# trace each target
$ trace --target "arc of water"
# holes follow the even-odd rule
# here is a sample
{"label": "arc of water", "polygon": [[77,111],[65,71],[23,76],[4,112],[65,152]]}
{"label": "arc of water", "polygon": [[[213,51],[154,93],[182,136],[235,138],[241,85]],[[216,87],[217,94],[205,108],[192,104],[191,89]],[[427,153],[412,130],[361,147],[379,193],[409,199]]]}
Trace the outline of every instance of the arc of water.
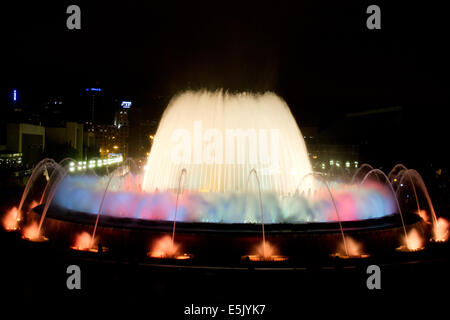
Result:
{"label": "arc of water", "polygon": [[400,215],[403,229],[405,236],[406,242],[408,239],[408,237],[405,225],[403,214],[399,204],[397,196],[389,179],[384,172],[379,169],[373,169],[367,173],[359,185],[363,185],[366,180],[370,175],[374,173],[378,173],[382,175],[387,183],[394,197],[396,204],[398,210]]}
{"label": "arc of water", "polygon": [[357,169],[352,178],[351,183],[352,184],[354,184],[356,176],[365,168],[368,168],[369,171],[375,169],[369,164],[365,163],[363,164]]}
{"label": "arc of water", "polygon": [[57,163],[55,163],[54,167],[49,179],[46,184],[44,189],[39,203],[41,204],[44,203],[45,199],[46,199],[47,191],[49,187],[54,180],[57,173],[61,173],[64,170],[67,175],[67,170],[64,169],[66,168],[62,166],[62,163],[69,160],[74,160],[71,158],[66,158]]}
{"label": "arc of water", "polygon": [[[45,200],[46,193],[49,185],[52,180],[53,182],[54,176],[58,170],[65,170],[67,175],[67,170],[65,166],[64,165],[65,162],[70,161],[75,163],[78,162],[74,159],[70,157],[67,157],[58,162],[57,164],[56,161],[54,167],[55,170],[51,172],[50,178],[45,187],[40,200],[40,204],[42,204]],[[96,174],[97,176],[96,172],[92,169],[91,169],[95,176]],[[101,158],[95,157],[99,159]]]}
{"label": "arc of water", "polygon": [[[325,174],[321,172],[309,172],[302,177],[297,185],[296,190],[300,191],[300,189],[304,182],[305,178],[309,177],[310,176],[320,176],[324,178],[325,176]],[[308,188],[308,192],[311,192],[311,188]],[[302,190],[301,193],[305,193],[305,190]],[[312,191],[315,192],[316,190]]]}
{"label": "arc of water", "polygon": [[333,195],[329,186],[327,182],[321,174],[315,172],[311,172],[302,177],[302,178],[300,182],[300,186],[303,183],[305,178],[309,176],[316,177],[318,177],[318,179],[325,187],[329,195],[331,200],[337,217],[341,235],[342,237],[345,250],[347,256],[349,256],[349,252],[343,228],[342,223],[338,209]]}
{"label": "arc of water", "polygon": [[28,195],[31,188],[38,176],[42,173],[44,168],[47,167],[54,167],[56,163],[54,160],[48,158],[44,158],[46,159],[41,160],[34,168],[30,177],[28,180],[21,198],[17,212],[16,220],[21,220],[21,212],[25,201]]}
{"label": "arc of water", "polygon": [[258,187],[259,202],[260,208],[261,221],[262,229],[262,233],[263,251],[263,256],[265,259],[266,255],[265,253],[266,251],[265,230],[264,225],[264,218],[262,202],[261,191],[259,178],[257,173],[256,169],[253,168],[249,173],[249,175],[247,181],[247,192],[248,190],[248,185],[251,174],[253,173],[256,179]]}
{"label": "arc of water", "polygon": [[[402,169],[394,176],[396,177],[392,176],[393,178],[393,179],[391,183],[395,191],[398,192],[398,190],[401,185],[399,181],[400,180],[401,180],[405,173],[407,169]],[[397,182],[394,187],[394,183],[392,182]]]}
{"label": "arc of water", "polygon": [[70,161],[75,163],[78,162],[74,159],[70,157],[67,157],[63,159],[60,161],[59,160],[59,165],[63,166],[64,168],[63,164],[67,161]]}
{"label": "arc of water", "polygon": [[[187,172],[186,168],[183,168],[180,174],[178,184],[177,194],[176,199],[174,216],[173,223],[173,227],[171,241],[172,249],[172,251],[174,247],[175,233],[176,221],[178,206],[179,197],[180,193],[181,184],[181,180],[184,174],[185,178],[187,174]],[[185,179],[185,184],[186,182],[186,177]],[[184,186],[183,189],[184,191]]]}
{"label": "arc of water", "polygon": [[[410,170],[406,169],[407,170],[402,169],[399,174],[402,173],[402,174],[401,178],[399,182],[399,186],[402,186],[404,182],[405,177],[408,176],[409,180],[410,183],[413,189],[416,203],[416,205],[419,213],[421,211],[420,206],[416,189],[415,185],[412,180],[411,175],[408,174],[408,171]],[[399,192],[399,187],[397,187],[396,194],[400,193]]]}
{"label": "arc of water", "polygon": [[66,175],[66,172],[64,172],[56,178],[51,187],[48,198],[47,198],[41,217],[39,224],[38,230],[38,234],[40,234],[41,229],[46,216],[47,212],[54,197],[55,196],[58,185],[63,181]]}
{"label": "arc of water", "polygon": [[412,176],[414,176],[418,181],[419,185],[424,193],[427,200],[427,203],[432,215],[433,226],[435,227],[437,224],[437,217],[427,188],[421,176],[416,170],[412,169],[408,169],[404,174],[400,182],[404,182],[402,181],[407,175],[409,178],[410,182],[413,187],[417,203],[418,208],[420,211],[420,208],[416,191],[415,184],[413,183]]}
{"label": "arc of water", "polygon": [[398,174],[395,175],[398,175],[401,171],[406,170],[407,170],[407,167],[404,165],[400,163],[399,163],[395,165],[391,170],[388,175],[388,178],[390,182],[398,168],[400,168],[400,170]]}

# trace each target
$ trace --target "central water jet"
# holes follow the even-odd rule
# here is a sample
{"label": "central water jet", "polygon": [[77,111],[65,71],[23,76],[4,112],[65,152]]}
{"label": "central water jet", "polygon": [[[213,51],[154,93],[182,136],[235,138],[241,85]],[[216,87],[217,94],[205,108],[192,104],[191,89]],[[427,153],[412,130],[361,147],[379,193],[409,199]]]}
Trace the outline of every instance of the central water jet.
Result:
{"label": "central water jet", "polygon": [[177,189],[178,173],[184,168],[190,173],[185,185],[188,191],[209,192],[245,192],[247,176],[253,168],[261,175],[261,192],[268,191],[283,195],[295,192],[298,180],[312,170],[305,144],[301,132],[286,103],[273,93],[255,94],[242,93],[238,94],[228,94],[221,91],[213,92],[186,92],[174,98],[169,104],[163,115],[155,136],[147,164],[143,185],[144,191],[152,192],[156,190],[164,191]]}

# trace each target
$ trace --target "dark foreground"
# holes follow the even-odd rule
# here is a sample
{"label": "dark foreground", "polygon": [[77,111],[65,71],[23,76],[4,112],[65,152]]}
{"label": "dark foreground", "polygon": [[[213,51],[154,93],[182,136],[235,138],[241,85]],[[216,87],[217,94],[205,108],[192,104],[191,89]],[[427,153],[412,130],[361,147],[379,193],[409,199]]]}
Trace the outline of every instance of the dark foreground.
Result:
{"label": "dark foreground", "polygon": [[[212,315],[186,315],[197,307],[217,307],[217,313],[214,318],[227,319],[260,319],[275,318],[284,319],[319,318],[327,316],[364,318],[367,314],[385,316],[393,313],[403,316],[410,315],[420,309],[447,313],[441,302],[447,300],[450,282],[449,245],[432,246],[421,252],[374,256],[367,259],[349,260],[329,259],[315,263],[311,261],[296,265],[288,263],[252,263],[243,261],[235,265],[221,266],[197,265],[194,260],[185,262],[123,258],[103,254],[73,251],[55,247],[50,243],[31,243],[23,240],[16,234],[1,231],[0,236],[2,301],[6,307],[15,302],[22,306],[38,303],[38,309],[52,310],[53,306],[64,306],[75,312],[114,313],[119,310],[129,313],[144,312],[144,319],[213,319]],[[381,272],[381,289],[368,289],[366,282],[369,276],[366,269],[370,265],[379,265]],[[79,265],[81,273],[81,289],[68,289],[67,280],[71,275],[66,272],[70,265]],[[242,315],[243,304],[251,314]],[[255,314],[262,311],[261,305],[265,305],[263,314]],[[256,309],[247,307],[259,304]]]}

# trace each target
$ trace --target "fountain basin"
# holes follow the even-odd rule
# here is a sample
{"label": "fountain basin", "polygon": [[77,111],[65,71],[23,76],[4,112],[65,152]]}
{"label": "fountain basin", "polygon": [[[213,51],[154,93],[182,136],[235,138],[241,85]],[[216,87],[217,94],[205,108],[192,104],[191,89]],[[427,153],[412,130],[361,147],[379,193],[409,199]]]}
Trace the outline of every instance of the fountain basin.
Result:
{"label": "fountain basin", "polygon": [[[254,252],[261,239],[261,225],[257,224],[190,223],[186,222],[177,222],[176,242],[181,245],[180,252],[188,252],[194,256],[196,261],[233,263]],[[290,260],[302,260],[307,261],[313,258],[321,259],[336,251],[337,244],[342,240],[338,222],[325,222],[323,223],[286,224],[268,224],[265,229],[267,240],[279,250],[276,255],[288,256]],[[101,216],[97,231],[99,239],[98,243],[109,247],[111,254],[118,254],[122,256],[147,258],[147,253],[151,250],[152,244],[163,236],[171,234],[173,222],[169,221],[158,221]],[[346,235],[356,239],[364,245],[364,252],[371,253],[393,252],[401,243],[403,234],[400,218],[397,214],[380,218],[354,221],[346,221],[342,223]],[[70,211],[51,205],[43,226],[43,234],[59,245],[67,248],[73,246],[74,236],[82,232],[92,232],[96,216],[88,213]],[[426,238],[430,235],[429,225],[424,222],[419,216],[413,213],[403,213],[407,229],[414,228]],[[39,206],[29,212],[27,219],[38,221],[43,208]]]}

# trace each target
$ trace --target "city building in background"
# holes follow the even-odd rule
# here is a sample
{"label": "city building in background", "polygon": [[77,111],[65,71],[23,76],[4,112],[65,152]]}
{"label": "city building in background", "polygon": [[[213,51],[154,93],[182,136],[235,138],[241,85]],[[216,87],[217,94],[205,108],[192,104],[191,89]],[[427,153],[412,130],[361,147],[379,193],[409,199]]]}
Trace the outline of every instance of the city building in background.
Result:
{"label": "city building in background", "polygon": [[84,129],[83,124],[68,121],[64,127],[46,127],[46,137],[47,145],[52,146],[61,146],[66,145],[75,150],[75,157],[79,159],[83,158],[83,153],[85,149],[84,138]]}
{"label": "city building in background", "polygon": [[67,106],[66,106],[62,97],[57,96],[53,96],[39,106],[39,120],[40,124],[44,125],[47,127],[55,127],[64,126],[67,120],[67,116],[65,110]]}
{"label": "city building in background", "polygon": [[96,116],[96,102],[97,96],[101,95],[103,90],[101,89],[103,88],[95,87],[89,87],[91,88],[86,88],[85,91],[89,97],[90,99],[90,113],[89,118],[90,122],[94,123],[97,121]]}
{"label": "city building in background", "polygon": [[95,144],[98,149],[101,158],[106,158],[111,153],[118,153],[119,151],[118,139],[119,131],[117,127],[111,124],[97,124],[90,129],[93,133],[95,138]]}
{"label": "city building in background", "polygon": [[42,126],[24,123],[8,123],[7,125],[6,150],[11,153],[16,154],[22,154],[22,159],[25,166],[31,166],[39,161],[42,157],[45,146],[45,127]]}
{"label": "city building in background", "polygon": [[129,122],[129,113],[132,105],[132,101],[122,101],[118,110],[115,112],[114,125],[117,131],[116,132],[115,144],[113,147],[115,153],[122,153],[126,158],[129,153],[129,146],[128,142],[130,129]]}

